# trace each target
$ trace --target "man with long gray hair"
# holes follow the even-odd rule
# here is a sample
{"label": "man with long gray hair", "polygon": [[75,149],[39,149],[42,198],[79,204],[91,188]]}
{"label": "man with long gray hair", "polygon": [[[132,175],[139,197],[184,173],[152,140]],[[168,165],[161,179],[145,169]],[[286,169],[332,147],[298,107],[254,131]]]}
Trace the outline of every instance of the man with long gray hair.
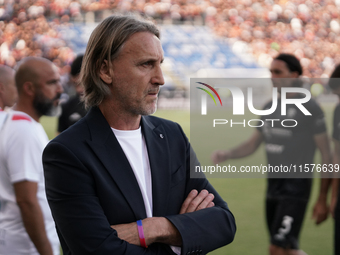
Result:
{"label": "man with long gray hair", "polygon": [[164,81],[161,69],[163,54],[157,26],[130,16],[111,16],[104,20],[92,33],[84,57],[81,73],[81,81],[84,87],[84,97],[86,106],[91,109],[85,117],[49,143],[44,152],[43,159],[45,174],[47,195],[64,253],[84,255],[88,254],[109,255],[132,254],[204,254],[232,242],[236,230],[234,218],[227,205],[205,178],[190,179],[190,162],[198,163],[196,156],[180,126],[173,122],[148,115],[156,111],[158,92]]}

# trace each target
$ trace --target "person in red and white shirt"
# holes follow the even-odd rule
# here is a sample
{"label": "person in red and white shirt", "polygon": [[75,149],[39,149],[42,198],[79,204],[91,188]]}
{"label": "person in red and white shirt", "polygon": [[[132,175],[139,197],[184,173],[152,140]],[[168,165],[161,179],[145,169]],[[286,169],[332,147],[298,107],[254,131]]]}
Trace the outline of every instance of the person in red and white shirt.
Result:
{"label": "person in red and white shirt", "polygon": [[0,116],[5,116],[5,121],[0,132],[0,255],[55,255],[59,254],[60,247],[53,219],[46,199],[43,170],[41,159],[43,150],[48,141],[47,135],[39,122],[40,117],[44,115],[53,115],[58,109],[59,98],[63,90],[57,68],[48,59],[28,57],[22,60],[15,75],[15,80],[19,96],[13,112],[0,112]]}

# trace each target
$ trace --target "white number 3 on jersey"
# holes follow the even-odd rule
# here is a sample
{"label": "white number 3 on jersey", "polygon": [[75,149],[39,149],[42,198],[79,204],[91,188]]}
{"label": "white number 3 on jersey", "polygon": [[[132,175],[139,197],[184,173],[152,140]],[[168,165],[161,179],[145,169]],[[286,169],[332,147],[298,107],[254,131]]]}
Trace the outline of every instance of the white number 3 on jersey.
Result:
{"label": "white number 3 on jersey", "polygon": [[287,216],[287,215],[283,217],[282,226],[278,231],[278,234],[275,235],[275,239],[279,240],[283,240],[285,237],[285,235],[289,233],[291,229],[291,225],[294,220],[291,216]]}

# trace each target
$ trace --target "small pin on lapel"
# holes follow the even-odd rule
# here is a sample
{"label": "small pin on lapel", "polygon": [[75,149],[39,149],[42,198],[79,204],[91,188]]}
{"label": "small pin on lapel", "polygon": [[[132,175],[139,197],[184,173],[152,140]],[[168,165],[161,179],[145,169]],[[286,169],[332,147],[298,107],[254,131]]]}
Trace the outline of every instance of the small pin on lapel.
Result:
{"label": "small pin on lapel", "polygon": [[160,138],[164,139],[162,138],[164,138],[163,134],[160,134]]}

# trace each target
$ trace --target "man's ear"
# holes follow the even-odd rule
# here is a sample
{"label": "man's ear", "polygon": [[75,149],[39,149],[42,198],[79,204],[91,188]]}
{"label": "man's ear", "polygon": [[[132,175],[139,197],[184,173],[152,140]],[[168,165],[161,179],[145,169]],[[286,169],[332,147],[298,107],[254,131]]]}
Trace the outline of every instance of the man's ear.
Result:
{"label": "man's ear", "polygon": [[35,97],[36,89],[35,85],[31,82],[25,82],[22,87],[23,92],[28,95],[33,97],[34,95]]}
{"label": "man's ear", "polygon": [[103,81],[107,84],[112,84],[112,77],[113,73],[110,69],[110,67],[107,60],[104,60],[101,66],[100,70],[99,74],[100,72],[100,77],[102,81]]}

